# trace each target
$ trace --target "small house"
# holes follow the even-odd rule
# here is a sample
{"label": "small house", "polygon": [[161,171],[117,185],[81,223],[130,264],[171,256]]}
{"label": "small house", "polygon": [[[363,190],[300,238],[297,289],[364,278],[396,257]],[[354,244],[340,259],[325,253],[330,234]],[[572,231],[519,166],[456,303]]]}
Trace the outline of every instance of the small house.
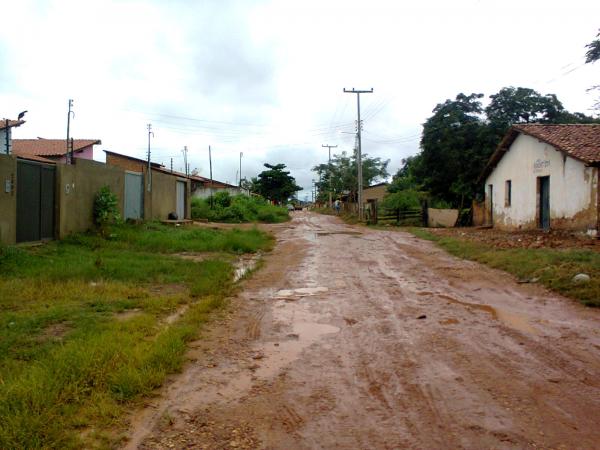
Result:
{"label": "small house", "polygon": [[585,231],[592,235],[598,235],[600,207],[599,180],[600,154],[600,124],[571,124],[567,125],[533,124],[522,124],[511,127],[489,160],[480,178],[485,181],[485,199],[486,221],[488,225],[507,230],[534,229],[564,229]]}
{"label": "small house", "polygon": [[[66,139],[50,139],[38,138],[36,139],[13,139],[13,152],[16,156],[26,158],[35,157],[59,163],[66,163],[68,148]],[[102,144],[100,139],[72,139],[72,150],[74,158],[93,160],[93,156],[94,146]]]}

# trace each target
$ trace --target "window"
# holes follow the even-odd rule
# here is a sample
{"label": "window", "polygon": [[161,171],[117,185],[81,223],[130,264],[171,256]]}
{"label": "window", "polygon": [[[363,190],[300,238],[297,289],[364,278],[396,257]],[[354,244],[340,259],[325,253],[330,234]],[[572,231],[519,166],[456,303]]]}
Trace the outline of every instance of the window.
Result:
{"label": "window", "polygon": [[512,184],[511,180],[506,180],[505,185],[505,207],[509,207],[511,206],[512,188]]}

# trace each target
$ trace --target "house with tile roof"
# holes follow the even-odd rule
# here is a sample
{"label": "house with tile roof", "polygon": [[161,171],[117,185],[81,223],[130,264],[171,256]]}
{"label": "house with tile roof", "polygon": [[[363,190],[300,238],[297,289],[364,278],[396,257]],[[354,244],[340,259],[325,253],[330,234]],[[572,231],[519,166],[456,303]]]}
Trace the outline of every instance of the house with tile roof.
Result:
{"label": "house with tile roof", "polygon": [[561,229],[579,230],[598,236],[600,229],[600,204],[599,181],[600,159],[600,124],[518,124],[509,130],[492,155],[480,177],[485,183],[486,220],[489,225],[505,230],[528,229]]}
{"label": "house with tile roof", "polygon": [[[67,143],[66,139],[52,139],[39,138],[35,139],[13,139],[13,154],[24,159],[37,159],[42,158],[48,162],[52,162],[65,163],[67,155]],[[100,139],[73,139],[73,157],[81,159],[93,160],[93,156],[94,146],[102,144]]]}
{"label": "house with tile roof", "polygon": [[13,139],[12,138],[12,128],[17,127],[25,123],[26,122],[22,120],[0,119],[0,154],[11,154],[12,152]]}

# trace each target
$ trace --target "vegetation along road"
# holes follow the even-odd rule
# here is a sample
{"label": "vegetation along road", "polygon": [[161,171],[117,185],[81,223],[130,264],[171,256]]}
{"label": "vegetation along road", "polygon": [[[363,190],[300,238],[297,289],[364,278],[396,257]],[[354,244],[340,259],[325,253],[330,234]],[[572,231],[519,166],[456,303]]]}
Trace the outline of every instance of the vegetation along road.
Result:
{"label": "vegetation along road", "polygon": [[259,271],[246,281],[227,315],[215,322],[204,339],[193,342],[188,364],[149,405],[133,414],[127,448],[262,448],[293,449],[336,448],[493,449],[534,448],[596,449],[600,440],[600,311],[548,292],[540,286],[519,284],[511,275],[472,262],[456,259],[428,242],[405,233],[348,226],[334,217],[298,211],[291,223],[272,225],[278,241]]}

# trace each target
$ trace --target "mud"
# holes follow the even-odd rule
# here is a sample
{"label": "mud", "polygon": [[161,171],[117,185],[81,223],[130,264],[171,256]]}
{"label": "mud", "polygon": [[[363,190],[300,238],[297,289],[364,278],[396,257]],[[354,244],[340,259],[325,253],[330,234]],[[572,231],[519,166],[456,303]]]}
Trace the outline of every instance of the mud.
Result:
{"label": "mud", "polygon": [[532,284],[520,284],[507,274],[449,256],[432,244],[403,233],[371,230],[344,225],[334,217],[297,212],[291,225],[275,229],[278,242],[273,252],[265,256],[263,267],[244,283],[228,314],[217,320],[204,337],[192,344],[187,366],[145,408],[132,414],[127,448],[215,448],[312,449],[316,448],[505,449],[540,448],[588,449],[600,448],[600,311],[583,307]]}

